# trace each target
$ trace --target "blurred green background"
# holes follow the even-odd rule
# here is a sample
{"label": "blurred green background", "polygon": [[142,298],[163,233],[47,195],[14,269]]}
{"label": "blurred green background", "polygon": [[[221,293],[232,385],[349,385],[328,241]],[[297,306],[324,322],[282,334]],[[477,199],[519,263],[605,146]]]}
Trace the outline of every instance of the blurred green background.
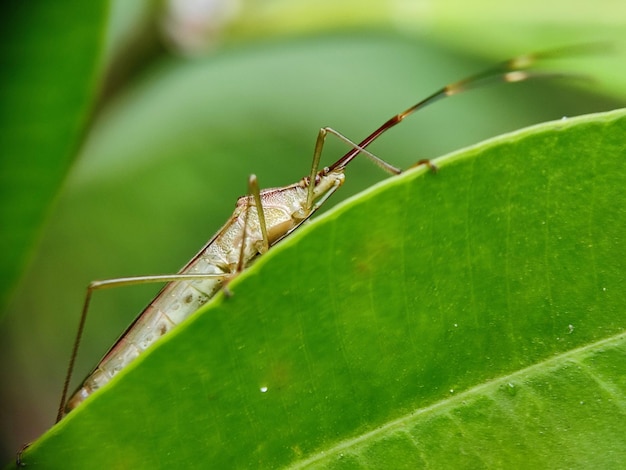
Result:
{"label": "blurred green background", "polygon": [[[370,147],[377,155],[401,167],[537,122],[620,107],[626,92],[623,54],[625,5],[607,0],[573,5],[569,2],[478,2],[321,1],[117,2],[58,2],[54,8],[5,6],[2,57],[2,198],[1,229],[5,246],[2,261],[6,302],[2,324],[2,452],[6,462],[23,443],[35,438],[52,424],[86,286],[93,279],[176,272],[229,217],[237,197],[246,191],[247,175],[256,173],[263,188],[293,183],[308,172],[316,134],[320,126],[329,126],[359,141],[385,120],[441,86],[519,53],[584,42],[608,41],[615,52],[591,57],[574,57],[550,66],[591,74],[598,82],[581,87],[579,82],[559,81],[490,87],[448,100],[422,111]],[[142,286],[97,293],[80,353],[75,380],[82,378],[160,287]],[[387,176],[368,164],[356,161],[334,203]],[[322,160],[328,165],[345,152],[343,144],[329,140]],[[39,116],[39,125],[18,127],[20,118],[27,124]]]}

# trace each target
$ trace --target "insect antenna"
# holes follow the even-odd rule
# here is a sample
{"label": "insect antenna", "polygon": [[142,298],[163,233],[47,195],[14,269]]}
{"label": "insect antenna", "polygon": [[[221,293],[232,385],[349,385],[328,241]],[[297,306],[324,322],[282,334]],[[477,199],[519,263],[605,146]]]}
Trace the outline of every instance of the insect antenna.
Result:
{"label": "insect antenna", "polygon": [[481,72],[445,86],[425,98],[402,112],[392,117],[342,157],[329,167],[330,171],[343,169],[365,148],[385,132],[398,124],[415,112],[439,100],[470,90],[498,82],[509,83],[525,81],[533,79],[560,78],[568,78],[589,79],[589,75],[585,75],[559,71],[547,71],[527,70],[532,66],[545,59],[558,58],[569,55],[596,51],[598,45],[586,45],[572,46],[530,54],[521,55],[498,64]]}

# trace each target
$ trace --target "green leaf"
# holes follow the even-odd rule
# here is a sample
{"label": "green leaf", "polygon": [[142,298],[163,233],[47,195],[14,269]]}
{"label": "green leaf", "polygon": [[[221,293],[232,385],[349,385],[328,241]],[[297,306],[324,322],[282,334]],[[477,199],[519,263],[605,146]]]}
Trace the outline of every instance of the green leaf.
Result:
{"label": "green leaf", "polygon": [[201,468],[414,468],[519,466],[614,468],[626,459],[626,346],[623,277],[626,267],[626,211],[623,206],[626,184],[626,110],[544,124],[499,138],[438,160],[439,174],[420,169],[389,179],[334,209],[275,247],[232,283],[233,298],[220,296],[161,341],[28,449],[23,460],[43,467],[160,468],[170,467]]}
{"label": "green leaf", "polygon": [[[2,7],[2,27],[0,31],[0,68],[3,72],[0,79],[0,140],[3,156],[0,161],[0,244],[3,253],[0,262],[0,277],[3,281],[0,291],[0,311],[4,311],[4,306],[19,276],[30,259],[32,249],[77,149],[95,91],[95,74],[98,69],[108,2],[102,0],[86,2],[9,2]],[[71,14],[63,7],[72,7]]]}

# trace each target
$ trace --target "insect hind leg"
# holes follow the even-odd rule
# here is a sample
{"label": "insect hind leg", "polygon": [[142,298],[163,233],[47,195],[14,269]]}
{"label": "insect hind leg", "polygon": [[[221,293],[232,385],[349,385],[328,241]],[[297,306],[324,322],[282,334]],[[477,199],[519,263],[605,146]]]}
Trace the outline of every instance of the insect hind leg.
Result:
{"label": "insect hind leg", "polygon": [[175,274],[171,275],[154,275],[130,277],[104,280],[92,281],[87,288],[75,341],[72,350],[63,386],[59,409],[57,415],[56,422],[59,422],[65,414],[65,406],[79,348],[82,338],[93,293],[98,290],[142,284],[169,282],[215,278],[227,278],[228,274]]}

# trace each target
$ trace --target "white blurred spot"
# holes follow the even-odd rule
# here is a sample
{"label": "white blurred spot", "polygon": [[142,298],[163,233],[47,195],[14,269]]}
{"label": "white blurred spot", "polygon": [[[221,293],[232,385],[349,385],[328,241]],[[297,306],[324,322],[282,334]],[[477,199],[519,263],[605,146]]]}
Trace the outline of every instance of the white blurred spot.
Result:
{"label": "white blurred spot", "polygon": [[197,55],[212,49],[219,40],[222,32],[237,16],[241,9],[240,0],[166,0],[162,24],[162,31],[166,41],[177,51],[185,55]]}

